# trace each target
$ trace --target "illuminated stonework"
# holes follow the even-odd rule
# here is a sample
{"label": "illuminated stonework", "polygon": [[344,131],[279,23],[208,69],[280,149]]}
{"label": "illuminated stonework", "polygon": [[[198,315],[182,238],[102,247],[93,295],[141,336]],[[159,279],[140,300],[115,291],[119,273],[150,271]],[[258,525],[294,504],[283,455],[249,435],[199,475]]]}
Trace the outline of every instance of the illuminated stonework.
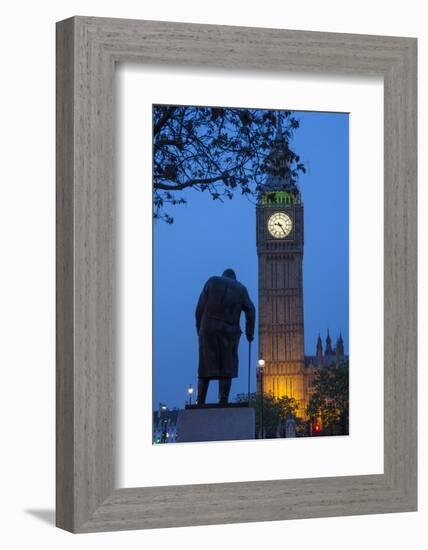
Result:
{"label": "illuminated stonework", "polygon": [[[258,260],[259,292],[258,300],[259,322],[259,356],[266,362],[263,371],[263,393],[270,393],[276,398],[287,396],[296,399],[298,406],[297,416],[306,419],[306,407],[313,392],[317,372],[321,367],[341,363],[345,358],[343,341],[341,336],[337,339],[336,349],[332,348],[330,335],[327,331],[326,345],[324,354],[320,335],[316,347],[316,356],[305,356],[304,345],[303,274],[304,234],[304,207],[299,187],[289,163],[289,149],[281,128],[281,118],[278,116],[278,128],[269,159],[270,170],[265,183],[260,190],[256,213],[256,233]],[[257,376],[257,392],[261,392],[260,375],[258,371]]]}
{"label": "illuminated stonework", "polygon": [[[303,283],[302,270],[304,243],[304,229],[303,225],[304,209],[299,192],[291,198],[290,194],[284,195],[284,200],[270,200],[262,193],[256,210],[257,224],[257,245],[259,269],[259,354],[266,362],[264,370],[264,393],[271,393],[277,398],[285,395],[295,398],[299,405],[299,416],[303,416],[308,398],[307,384],[305,378],[304,332],[303,301]],[[291,221],[291,231],[280,239],[269,230],[269,221],[273,215],[280,213]]]}

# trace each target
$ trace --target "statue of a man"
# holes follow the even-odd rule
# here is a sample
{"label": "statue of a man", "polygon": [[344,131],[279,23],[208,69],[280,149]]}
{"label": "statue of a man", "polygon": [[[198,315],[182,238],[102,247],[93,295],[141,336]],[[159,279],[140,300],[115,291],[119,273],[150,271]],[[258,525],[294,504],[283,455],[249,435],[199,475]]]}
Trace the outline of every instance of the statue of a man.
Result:
{"label": "statue of a man", "polygon": [[226,269],[221,276],[213,276],[206,282],[199,298],[196,310],[196,327],[199,338],[198,392],[197,399],[197,404],[205,404],[206,397],[210,380],[219,380],[219,402],[223,404],[228,402],[232,378],[238,377],[238,347],[241,334],[240,323],[241,312],[245,312],[246,322],[245,334],[249,343],[254,339],[255,309],[245,286],[236,280],[235,272],[231,269]]}

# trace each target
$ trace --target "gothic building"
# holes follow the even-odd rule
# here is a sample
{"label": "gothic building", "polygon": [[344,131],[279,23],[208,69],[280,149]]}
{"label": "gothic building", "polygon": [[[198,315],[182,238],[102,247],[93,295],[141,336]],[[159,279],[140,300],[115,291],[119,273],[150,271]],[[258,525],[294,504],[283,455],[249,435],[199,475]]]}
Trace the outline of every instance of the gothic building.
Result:
{"label": "gothic building", "polygon": [[344,343],[341,333],[336,342],[336,347],[332,349],[332,341],[329,333],[329,329],[327,329],[327,335],[325,345],[325,350],[324,352],[320,333],[318,336],[316,347],[316,354],[313,356],[305,356],[305,363],[306,367],[314,367],[314,368],[333,365],[338,365],[349,358],[344,354]]}
{"label": "gothic building", "polygon": [[[302,274],[304,247],[304,207],[300,190],[296,181],[295,174],[290,168],[290,152],[278,118],[278,125],[276,137],[268,160],[269,174],[265,183],[260,190],[256,213],[256,230],[259,282],[259,353],[265,364],[263,371],[263,393],[271,393],[277,398],[285,395],[295,398],[299,407],[297,416],[304,417],[316,370],[337,362],[344,354],[343,340],[340,335],[334,350],[328,333],[324,352],[320,336],[318,339],[315,357],[304,356],[304,341],[303,278]],[[261,378],[258,372],[257,379],[257,391],[261,392]]]}
{"label": "gothic building", "polygon": [[318,336],[316,346],[316,351],[315,355],[309,356],[305,356],[304,385],[305,389],[305,401],[307,402],[313,392],[316,373],[324,367],[334,366],[338,366],[343,362],[348,360],[348,356],[344,352],[344,343],[341,333],[336,342],[336,347],[332,349],[332,342],[328,328],[325,344],[325,349],[324,351],[320,334]]}

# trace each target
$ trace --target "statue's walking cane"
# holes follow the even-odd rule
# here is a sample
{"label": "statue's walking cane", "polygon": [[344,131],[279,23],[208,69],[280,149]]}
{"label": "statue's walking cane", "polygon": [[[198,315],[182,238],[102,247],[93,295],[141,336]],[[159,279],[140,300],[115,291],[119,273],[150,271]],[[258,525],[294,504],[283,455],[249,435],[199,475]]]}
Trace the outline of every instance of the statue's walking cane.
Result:
{"label": "statue's walking cane", "polygon": [[251,341],[249,341],[249,352],[248,371],[248,403],[250,400],[250,389],[251,371]]}

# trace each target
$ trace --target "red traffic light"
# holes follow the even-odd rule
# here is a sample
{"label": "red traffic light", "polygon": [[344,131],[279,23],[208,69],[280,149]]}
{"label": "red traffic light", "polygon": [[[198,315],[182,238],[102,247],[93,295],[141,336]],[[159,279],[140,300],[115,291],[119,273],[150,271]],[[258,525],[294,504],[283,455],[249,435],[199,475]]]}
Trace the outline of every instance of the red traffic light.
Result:
{"label": "red traffic light", "polygon": [[315,424],[314,429],[315,432],[319,433],[320,431],[320,426],[319,424]]}

